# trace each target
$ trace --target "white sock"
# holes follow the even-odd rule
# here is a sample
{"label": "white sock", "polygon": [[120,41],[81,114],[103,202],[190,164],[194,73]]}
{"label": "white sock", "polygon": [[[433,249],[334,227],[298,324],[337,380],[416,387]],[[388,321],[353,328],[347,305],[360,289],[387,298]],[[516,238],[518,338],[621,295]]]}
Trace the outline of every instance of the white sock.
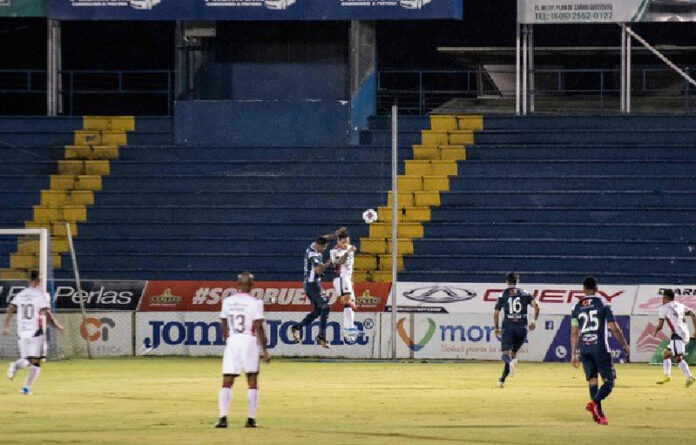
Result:
{"label": "white sock", "polygon": [[258,400],[258,389],[248,389],[247,397],[248,407],[248,418],[255,419],[256,415]]}
{"label": "white sock", "polygon": [[224,387],[220,389],[219,396],[219,409],[220,417],[226,417],[228,414],[229,406],[231,399],[231,392],[230,388]]}
{"label": "white sock", "polygon": [[671,358],[668,358],[663,360],[663,366],[664,374],[666,377],[670,377],[671,373],[671,369],[672,363]]}
{"label": "white sock", "polygon": [[687,363],[683,358],[678,364],[679,367],[683,374],[688,378],[692,377],[689,367]]}
{"label": "white sock", "polygon": [[32,387],[31,386],[35,381],[37,379],[40,372],[40,367],[33,365],[28,370],[27,378],[26,378],[24,386],[28,388]]}
{"label": "white sock", "polygon": [[21,358],[14,362],[14,363],[17,369],[22,369],[26,367],[30,364],[29,360],[22,358]]}
{"label": "white sock", "polygon": [[350,307],[345,307],[343,312],[344,326],[345,329],[351,328],[355,328],[354,321],[354,312],[352,308]]}

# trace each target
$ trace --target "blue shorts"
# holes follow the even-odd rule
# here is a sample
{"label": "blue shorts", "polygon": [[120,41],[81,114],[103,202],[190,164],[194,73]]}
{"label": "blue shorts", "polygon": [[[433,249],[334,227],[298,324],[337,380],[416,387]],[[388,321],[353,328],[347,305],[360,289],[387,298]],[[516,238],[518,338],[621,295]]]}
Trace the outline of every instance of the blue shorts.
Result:
{"label": "blue shorts", "polygon": [[610,352],[599,351],[601,352],[585,352],[580,354],[580,359],[581,359],[587,380],[596,379],[600,374],[604,381],[616,379],[616,373]]}
{"label": "blue shorts", "polygon": [[320,284],[316,282],[306,282],[304,285],[304,289],[307,296],[310,301],[315,308],[320,308],[324,304],[328,302],[326,298],[322,294],[322,289]]}
{"label": "blue shorts", "polygon": [[503,327],[502,333],[501,346],[503,351],[506,351],[510,350],[516,353],[522,346],[526,340],[527,334],[527,327],[521,323],[506,323]]}

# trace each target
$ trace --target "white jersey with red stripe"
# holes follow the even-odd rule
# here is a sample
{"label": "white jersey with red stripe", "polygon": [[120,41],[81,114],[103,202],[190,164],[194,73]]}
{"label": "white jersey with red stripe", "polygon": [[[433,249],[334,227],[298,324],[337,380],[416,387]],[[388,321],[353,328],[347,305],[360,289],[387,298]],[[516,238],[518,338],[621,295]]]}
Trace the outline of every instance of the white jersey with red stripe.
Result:
{"label": "white jersey with red stripe", "polygon": [[30,287],[23,290],[12,299],[10,303],[16,307],[17,313],[17,333],[19,338],[24,339],[30,338],[42,335],[41,311],[49,308],[49,295],[36,287]]}
{"label": "white jersey with red stripe", "polygon": [[230,338],[236,335],[244,334],[254,336],[254,321],[264,319],[263,301],[245,293],[238,293],[234,295],[226,298],[223,302],[219,318],[226,319],[228,325]]}
{"label": "white jersey with red stripe", "polygon": [[[334,266],[336,270],[336,274],[341,278],[352,281],[353,270],[354,266],[354,251],[347,252],[349,251],[347,249],[351,247],[350,245],[345,249],[343,249],[337,245],[331,250],[330,256],[331,262]],[[348,252],[348,255],[345,262],[343,264],[339,264],[339,260]]]}
{"label": "white jersey with red stripe", "polygon": [[667,323],[672,332],[673,339],[676,336],[682,340],[687,341],[690,337],[688,326],[686,322],[686,315],[689,310],[684,304],[675,301],[671,301],[659,307],[658,315],[660,319],[664,319]]}

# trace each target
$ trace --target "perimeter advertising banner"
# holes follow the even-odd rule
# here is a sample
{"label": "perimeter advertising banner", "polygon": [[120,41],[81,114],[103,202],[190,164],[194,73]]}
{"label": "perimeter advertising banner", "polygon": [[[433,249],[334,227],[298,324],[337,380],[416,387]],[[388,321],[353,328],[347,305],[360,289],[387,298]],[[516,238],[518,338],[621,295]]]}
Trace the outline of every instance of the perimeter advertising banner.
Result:
{"label": "perimeter advertising banner", "polygon": [[126,312],[90,312],[84,322],[80,313],[58,314],[57,317],[65,327],[65,331],[57,333],[57,343],[60,355],[70,357],[87,356],[86,342],[90,343],[91,353],[95,356],[133,356],[133,335],[132,328],[133,314]]}
{"label": "perimeter advertising banner", "polygon": [[[220,312],[222,299],[237,293],[237,282],[228,281],[148,281],[138,311],[197,311]],[[271,312],[311,312],[311,304],[305,294],[302,282],[260,282],[256,282],[251,294],[257,298],[263,299],[265,310]],[[355,283],[354,288],[358,312],[382,312],[389,296],[391,285],[387,283]],[[323,287],[332,307],[332,311],[342,311],[343,305],[339,302],[331,283],[325,282]]]}
{"label": "perimeter advertising banner", "polygon": [[[465,313],[492,314],[497,300],[505,286],[498,283],[397,283],[397,298],[398,310],[404,312],[456,313]],[[581,286],[558,284],[522,284],[520,287],[532,295],[539,304],[543,315],[569,315],[575,305],[584,294]],[[615,314],[630,316],[638,286],[626,286],[608,285],[600,287],[598,295],[611,305]]]}
{"label": "perimeter advertising banner", "polygon": [[[110,311],[114,310],[133,311],[137,308],[147,281],[90,280],[81,280],[82,292],[78,291],[74,280],[54,280],[54,298],[55,306],[58,311],[80,311],[82,302],[87,310],[93,310]],[[0,281],[0,312],[4,312],[8,304],[14,296],[26,288],[26,281]]]}
{"label": "perimeter advertising banner", "polygon": [[650,22],[687,22],[696,21],[696,0],[518,0],[518,22],[530,24],[597,23]]}
{"label": "perimeter advertising banner", "polygon": [[672,289],[675,295],[675,300],[682,303],[692,310],[696,311],[696,285],[640,285],[638,290],[632,314],[637,315],[652,315],[656,317],[659,308],[662,304],[662,297],[660,294],[663,289]]}
{"label": "perimeter advertising banner", "polygon": [[46,0],[0,0],[0,17],[46,17]]}
{"label": "perimeter advertising banner", "polygon": [[[456,359],[499,360],[502,354],[500,339],[496,336],[492,318],[474,314],[425,314],[413,313],[399,315],[397,325],[397,350],[399,357],[421,359]],[[530,331],[526,343],[519,352],[521,361],[536,361],[569,362],[571,357],[570,352],[570,316],[541,316],[534,331]],[[626,354],[610,335],[609,342],[615,362],[626,361]],[[631,337],[631,325],[629,316],[618,316],[617,321],[628,341]]]}
{"label": "perimeter advertising banner", "polygon": [[48,0],[48,14],[50,18],[61,20],[411,20],[434,19],[462,19],[463,0]]}
{"label": "perimeter advertising banner", "polygon": [[[344,339],[342,333],[342,313],[331,313],[327,329],[327,338],[330,344],[330,349],[325,349],[317,345],[314,341],[319,329],[318,321],[302,331],[303,340],[297,345],[291,339],[290,327],[301,320],[303,314],[287,312],[265,312],[266,332],[270,354],[281,356],[369,358],[379,358],[381,352],[389,350],[380,345],[382,322],[382,313],[356,313],[356,326],[366,333],[354,341]],[[222,355],[224,347],[219,315],[212,312],[138,312],[136,316],[136,355]]]}

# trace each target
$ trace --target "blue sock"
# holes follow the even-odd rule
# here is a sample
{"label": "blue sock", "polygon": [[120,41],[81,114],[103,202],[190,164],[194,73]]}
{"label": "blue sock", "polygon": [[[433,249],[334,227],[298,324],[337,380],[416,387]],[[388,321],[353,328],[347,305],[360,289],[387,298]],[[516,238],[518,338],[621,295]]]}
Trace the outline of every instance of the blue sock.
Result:
{"label": "blue sock", "polygon": [[509,364],[512,360],[512,358],[507,354],[503,354],[501,358],[504,363]]}

